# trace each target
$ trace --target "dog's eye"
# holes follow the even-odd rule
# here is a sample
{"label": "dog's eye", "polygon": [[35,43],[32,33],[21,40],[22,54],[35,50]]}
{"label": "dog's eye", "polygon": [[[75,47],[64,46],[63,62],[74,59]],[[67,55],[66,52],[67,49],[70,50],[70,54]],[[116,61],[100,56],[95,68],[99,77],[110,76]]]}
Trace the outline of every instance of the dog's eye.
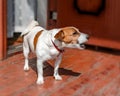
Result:
{"label": "dog's eye", "polygon": [[73,35],[77,35],[78,33],[79,32],[74,32]]}

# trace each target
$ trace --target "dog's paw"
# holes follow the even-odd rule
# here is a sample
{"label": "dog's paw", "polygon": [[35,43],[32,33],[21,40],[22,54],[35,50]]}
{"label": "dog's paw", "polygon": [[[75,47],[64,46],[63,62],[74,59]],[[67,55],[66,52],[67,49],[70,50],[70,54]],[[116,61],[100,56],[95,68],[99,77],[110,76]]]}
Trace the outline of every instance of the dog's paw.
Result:
{"label": "dog's paw", "polygon": [[36,84],[40,85],[44,83],[44,82],[43,78],[38,79],[40,78],[38,78],[36,82]]}
{"label": "dog's paw", "polygon": [[59,75],[54,76],[55,78],[55,80],[62,80],[62,77]]}

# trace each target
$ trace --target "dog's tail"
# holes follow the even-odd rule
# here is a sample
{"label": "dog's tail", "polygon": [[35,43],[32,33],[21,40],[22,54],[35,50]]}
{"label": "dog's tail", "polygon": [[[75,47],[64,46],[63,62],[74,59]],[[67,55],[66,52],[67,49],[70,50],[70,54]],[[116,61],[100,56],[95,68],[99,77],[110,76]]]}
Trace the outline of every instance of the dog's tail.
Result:
{"label": "dog's tail", "polygon": [[40,25],[39,24],[37,21],[33,20],[28,26],[21,34],[21,37],[24,37],[24,35],[28,34],[30,31],[32,29],[36,26]]}

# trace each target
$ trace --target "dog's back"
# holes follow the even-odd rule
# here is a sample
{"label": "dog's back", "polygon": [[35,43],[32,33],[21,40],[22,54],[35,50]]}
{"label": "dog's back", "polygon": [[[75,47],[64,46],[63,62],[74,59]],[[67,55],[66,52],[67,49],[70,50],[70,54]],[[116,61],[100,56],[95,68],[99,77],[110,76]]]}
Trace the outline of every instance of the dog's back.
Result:
{"label": "dog's back", "polygon": [[[31,49],[31,51],[35,52],[34,51],[34,39],[36,35],[39,31],[44,30],[44,28],[40,27],[37,21],[32,21],[25,30],[21,33],[21,37],[23,38],[23,46],[24,50],[30,50]],[[30,49],[29,49],[29,48],[30,48]]]}

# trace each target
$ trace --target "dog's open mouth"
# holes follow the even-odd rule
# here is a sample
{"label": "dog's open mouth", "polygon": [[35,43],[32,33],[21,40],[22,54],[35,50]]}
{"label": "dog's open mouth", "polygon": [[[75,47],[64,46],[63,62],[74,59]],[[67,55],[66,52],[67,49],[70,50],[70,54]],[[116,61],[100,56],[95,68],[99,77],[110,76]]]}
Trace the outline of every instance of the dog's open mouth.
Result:
{"label": "dog's open mouth", "polygon": [[85,49],[85,44],[81,43],[83,44],[80,44],[80,47],[83,49]]}

